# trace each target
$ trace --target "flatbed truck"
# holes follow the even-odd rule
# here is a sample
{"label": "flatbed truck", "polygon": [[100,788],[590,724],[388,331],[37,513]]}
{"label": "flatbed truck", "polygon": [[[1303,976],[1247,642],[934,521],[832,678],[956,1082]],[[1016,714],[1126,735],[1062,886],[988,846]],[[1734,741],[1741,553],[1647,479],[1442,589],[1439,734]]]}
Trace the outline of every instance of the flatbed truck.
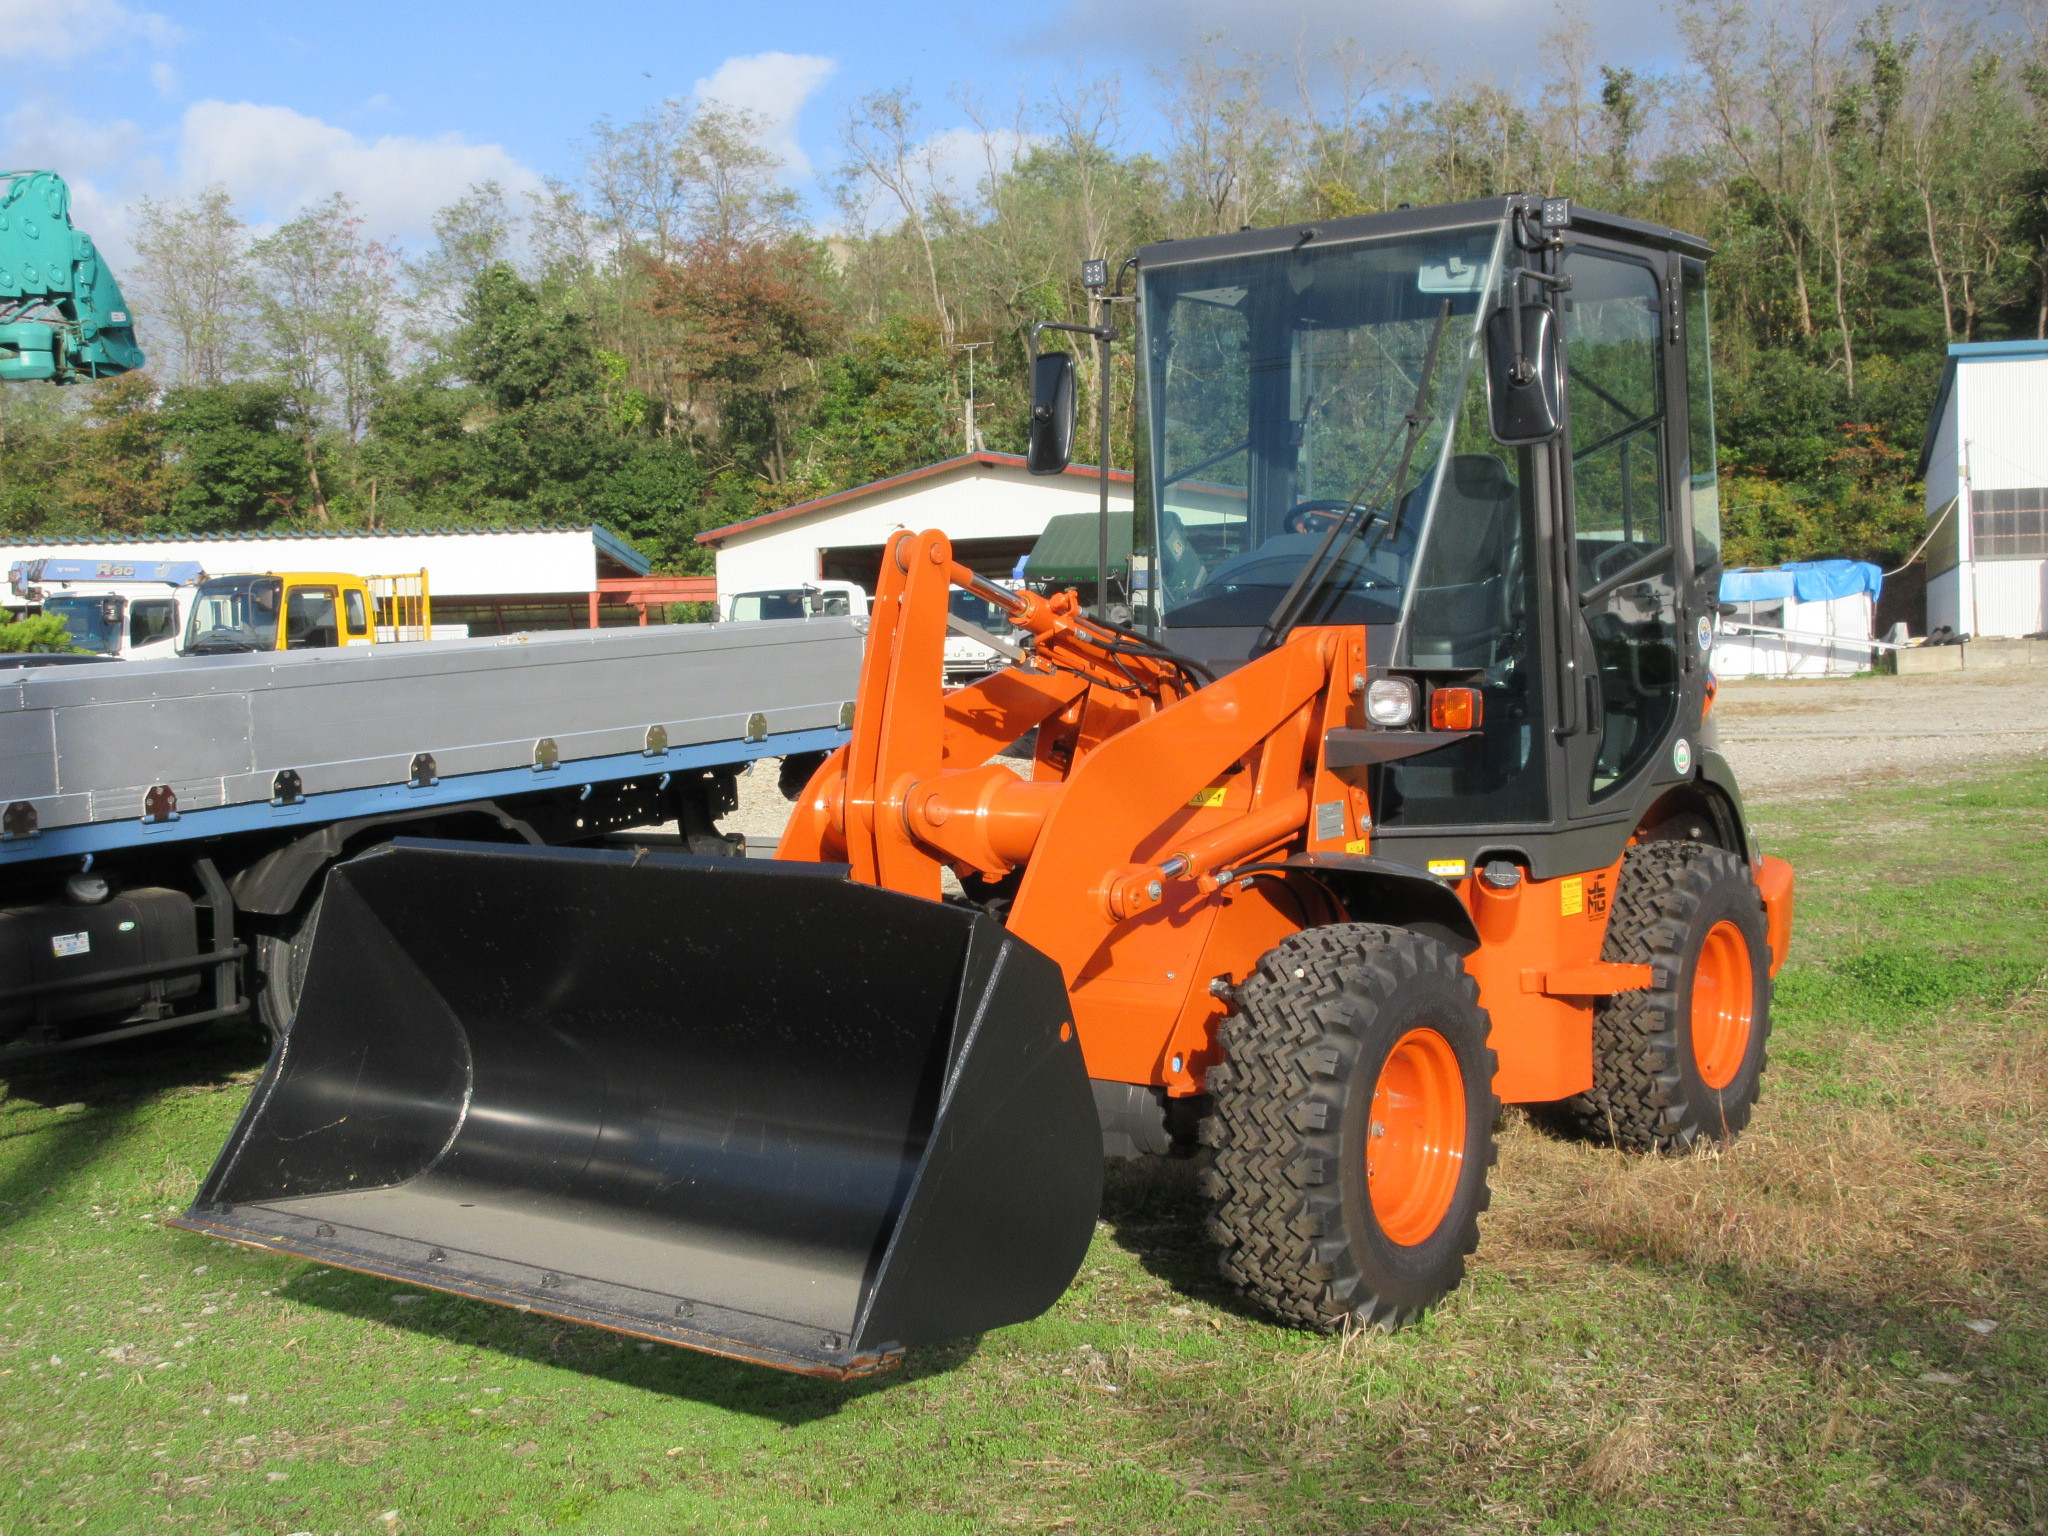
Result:
{"label": "flatbed truck", "polygon": [[687,625],[541,633],[432,644],[233,654],[95,667],[0,667],[0,1071],[15,1060],[246,1015],[280,1031],[294,1010],[326,869],[338,860],[401,837],[462,837],[536,846],[597,846],[621,840],[711,856],[741,851],[715,825],[735,804],[737,775],[758,759],[784,758],[796,783],[848,736],[865,622],[850,617],[738,625]]}

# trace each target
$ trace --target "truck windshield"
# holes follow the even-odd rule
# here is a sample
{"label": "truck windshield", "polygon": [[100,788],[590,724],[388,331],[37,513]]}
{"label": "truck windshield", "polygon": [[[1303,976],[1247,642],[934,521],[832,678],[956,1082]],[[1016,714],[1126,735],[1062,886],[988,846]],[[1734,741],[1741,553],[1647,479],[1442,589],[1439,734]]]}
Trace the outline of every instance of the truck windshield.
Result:
{"label": "truck windshield", "polygon": [[999,635],[1006,633],[1011,628],[1008,614],[1005,610],[965,589],[954,589],[949,600],[949,610],[953,617]]}
{"label": "truck windshield", "polygon": [[[1480,226],[1154,269],[1143,278],[1143,345],[1147,371],[1144,484],[1155,526],[1135,596],[1170,627],[1250,626],[1265,622],[1355,496],[1377,516],[1336,567],[1306,623],[1395,623],[1400,615],[1472,353],[1480,311],[1493,285],[1501,225]],[[1444,322],[1436,375],[1424,405],[1424,429],[1402,486],[1388,484],[1401,456],[1399,444],[1440,319]]]}
{"label": "truck windshield", "polygon": [[43,611],[63,618],[75,646],[110,656],[120,653],[124,617],[125,601],[117,596],[53,595],[44,600]]}
{"label": "truck windshield", "polygon": [[182,650],[188,654],[215,654],[276,649],[282,582],[276,577],[246,576],[214,579],[203,584],[196,595],[187,624]]}
{"label": "truck windshield", "polygon": [[794,588],[758,591],[737,594],[732,598],[730,620],[736,623],[778,619],[797,619],[819,616],[847,616],[850,611],[848,595],[842,591],[807,588]]}

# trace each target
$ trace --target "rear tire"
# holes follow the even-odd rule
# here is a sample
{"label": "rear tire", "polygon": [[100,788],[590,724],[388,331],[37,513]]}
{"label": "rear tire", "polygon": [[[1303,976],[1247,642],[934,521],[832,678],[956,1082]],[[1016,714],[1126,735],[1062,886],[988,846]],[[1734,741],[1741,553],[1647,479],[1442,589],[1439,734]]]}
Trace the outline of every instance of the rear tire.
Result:
{"label": "rear tire", "polygon": [[1632,846],[1624,857],[1602,955],[1604,960],[1652,965],[1659,985],[1606,998],[1595,1008],[1593,1088],[1539,1113],[1537,1118],[1558,1130],[1634,1152],[1683,1152],[1699,1141],[1727,1142],[1747,1126],[1758,1098],[1766,1057],[1772,987],[1765,911],[1746,862],[1722,849],[1691,843],[1655,842]]}
{"label": "rear tire", "polygon": [[1408,931],[1375,924],[1340,924],[1297,932],[1270,951],[1235,993],[1235,1012],[1220,1029],[1226,1061],[1207,1074],[1215,1109],[1201,1131],[1215,1158],[1204,1177],[1222,1272],[1246,1295],[1287,1321],[1330,1332],[1350,1324],[1392,1330],[1413,1321],[1461,1281],[1488,1200],[1487,1171],[1494,1161],[1494,1059],[1475,985],[1450,947]]}

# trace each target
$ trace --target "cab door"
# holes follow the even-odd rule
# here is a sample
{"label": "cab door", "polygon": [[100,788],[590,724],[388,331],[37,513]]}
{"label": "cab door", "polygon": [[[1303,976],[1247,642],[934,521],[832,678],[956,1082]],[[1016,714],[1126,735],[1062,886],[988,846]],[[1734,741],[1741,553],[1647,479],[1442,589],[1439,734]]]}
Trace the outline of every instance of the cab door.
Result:
{"label": "cab door", "polygon": [[280,648],[289,650],[331,648],[341,644],[336,588],[330,585],[288,587]]}
{"label": "cab door", "polygon": [[1626,814],[1636,803],[1631,791],[1656,778],[1674,777],[1671,759],[1684,680],[1681,562],[1684,556],[1674,468],[1684,423],[1675,418],[1665,255],[1586,243],[1565,250],[1561,270],[1570,281],[1562,318],[1566,419],[1564,470],[1569,499],[1565,556],[1568,594],[1565,642],[1575,727],[1565,738],[1568,802],[1574,820]]}
{"label": "cab door", "polygon": [[366,645],[375,641],[369,593],[366,587],[350,584],[342,587],[342,617],[345,645]]}

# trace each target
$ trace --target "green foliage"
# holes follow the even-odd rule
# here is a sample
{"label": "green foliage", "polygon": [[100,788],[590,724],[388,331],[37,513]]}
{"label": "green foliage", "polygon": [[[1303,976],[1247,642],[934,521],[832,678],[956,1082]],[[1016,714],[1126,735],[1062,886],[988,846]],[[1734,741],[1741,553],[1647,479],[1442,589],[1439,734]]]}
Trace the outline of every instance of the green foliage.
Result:
{"label": "green foliage", "polygon": [[[1907,27],[1891,8],[1815,19],[1807,32],[1731,0],[1684,0],[1685,73],[1660,77],[1599,59],[1590,32],[1560,32],[1550,75],[1532,85],[1411,80],[1340,45],[1299,100],[1272,95],[1270,62],[1206,42],[1158,81],[1158,142],[1139,146],[1114,78],[1078,76],[1028,113],[1015,159],[1000,128],[973,189],[937,187],[923,158],[931,129],[902,89],[863,97],[843,124],[842,235],[805,235],[763,122],[730,108],[671,102],[633,122],[595,125],[580,186],[553,185],[518,212],[493,183],[474,188],[437,217],[433,249],[404,259],[367,238],[360,214],[337,196],[257,239],[219,186],[139,210],[138,307],[172,390],[110,384],[65,410],[0,391],[0,530],[115,534],[291,525],[418,526],[603,518],[668,568],[700,569],[699,530],[881,477],[957,452],[971,340],[982,441],[1012,453],[1024,445],[1025,338],[1034,321],[1089,321],[1080,257],[1122,258],[1142,243],[1520,191],[1543,192],[1701,234],[1712,243],[1713,343],[1731,558],[1755,562],[1845,554],[1897,562],[1921,532],[1914,467],[1947,342],[2041,334],[2048,305],[2048,44]],[[1110,383],[1114,460],[1130,463],[1134,356],[1121,345]],[[1104,388],[1082,348],[1080,439],[1092,443]]]}
{"label": "green foliage", "polygon": [[72,643],[69,630],[64,619],[57,614],[38,614],[25,618],[0,624],[0,653],[9,654],[36,653],[70,653],[80,649]]}
{"label": "green foliage", "polygon": [[855,334],[824,369],[815,436],[810,445],[814,476],[830,489],[867,483],[960,453],[960,392],[937,323],[921,317],[897,317],[876,331]]}
{"label": "green foliage", "polygon": [[160,526],[164,531],[195,532],[256,529],[297,510],[307,490],[307,467],[301,446],[285,424],[288,406],[284,390],[270,383],[236,382],[173,389],[165,393],[161,409],[165,444],[176,471]]}

